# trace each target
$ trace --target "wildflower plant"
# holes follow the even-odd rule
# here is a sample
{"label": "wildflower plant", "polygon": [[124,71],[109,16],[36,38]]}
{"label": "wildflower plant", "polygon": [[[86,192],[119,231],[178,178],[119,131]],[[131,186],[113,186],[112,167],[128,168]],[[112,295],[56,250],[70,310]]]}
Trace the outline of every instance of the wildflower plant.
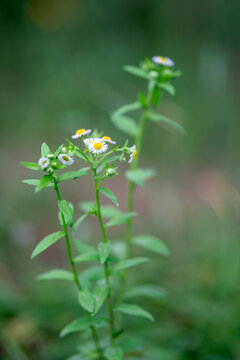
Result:
{"label": "wildflower plant", "polygon": [[[60,334],[61,338],[71,333],[84,332],[85,339],[89,337],[91,341],[79,344],[78,354],[70,359],[120,360],[126,357],[130,359],[136,359],[135,349],[124,342],[124,336],[125,331],[120,314],[125,314],[142,317],[152,321],[153,317],[148,311],[133,303],[129,303],[126,299],[144,296],[158,295],[162,296],[162,290],[150,285],[144,285],[128,288],[126,293],[126,285],[127,269],[149,261],[148,257],[131,257],[130,249],[132,243],[163,255],[168,255],[168,249],[161,240],[151,235],[139,235],[132,238],[132,219],[137,215],[133,210],[133,192],[136,185],[142,186],[146,179],[152,177],[156,172],[152,169],[138,169],[138,164],[145,124],[148,119],[157,122],[163,122],[175,126],[178,130],[182,130],[178,124],[153,111],[152,107],[158,107],[163,90],[173,94],[175,90],[170,82],[181,74],[172,70],[173,63],[169,58],[155,57],[151,60],[146,59],[139,68],[128,66],[124,68],[129,72],[148,80],[147,94],[139,94],[139,101],[122,107],[113,114],[112,119],[116,126],[133,137],[135,141],[130,147],[127,141],[121,148],[116,141],[95,130],[78,129],[66,145],[62,144],[53,153],[47,144],[43,143],[41,147],[41,157],[37,163],[22,162],[21,164],[28,169],[41,172],[42,176],[38,179],[28,179],[23,182],[34,186],[36,194],[46,188],[51,188],[56,194],[56,200],[58,207],[58,217],[61,229],[47,236],[39,242],[33,251],[31,257],[33,259],[59,240],[65,238],[66,247],[71,271],[63,269],[53,269],[38,276],[38,280],[65,280],[71,282],[75,287],[77,299],[84,313],[78,318],[72,321],[61,330]],[[89,206],[82,204],[83,213],[78,217],[72,204],[63,198],[60,190],[62,181],[75,181],[80,182],[82,176],[91,176],[95,201]],[[126,174],[128,181],[127,212],[119,211],[119,203],[113,192],[105,185],[105,181],[113,179],[118,173],[118,161],[127,160],[131,168]],[[90,216],[95,217],[98,221],[101,237],[96,247],[76,237],[77,230],[85,219]],[[126,233],[124,257],[119,259],[113,250],[114,246],[107,233],[108,228],[119,225],[126,224]],[[141,109],[142,113],[139,124],[124,114],[130,111]],[[108,198],[114,205],[102,205],[100,201],[100,194]],[[88,263],[90,267],[79,273],[78,265],[84,263]],[[86,165],[72,172],[70,167],[79,163]],[[78,254],[73,251],[72,244]]]}

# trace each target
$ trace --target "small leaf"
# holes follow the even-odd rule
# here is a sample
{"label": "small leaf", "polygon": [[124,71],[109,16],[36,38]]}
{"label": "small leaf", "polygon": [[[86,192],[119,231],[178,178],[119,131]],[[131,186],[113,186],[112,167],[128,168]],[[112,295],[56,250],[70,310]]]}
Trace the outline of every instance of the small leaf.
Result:
{"label": "small leaf", "polygon": [[174,96],[175,94],[175,89],[173,85],[169,83],[159,83],[158,86],[166,91],[171,95]]}
{"label": "small leaf", "polygon": [[118,200],[117,199],[113,192],[110,189],[102,187],[100,188],[99,189],[100,192],[111,200],[112,200],[112,201],[115,205],[119,206]]}
{"label": "small leaf", "polygon": [[115,226],[118,225],[128,222],[129,220],[137,215],[138,214],[134,212],[131,212],[127,213],[123,213],[123,214],[113,218],[108,222],[105,225],[105,227]]}
{"label": "small leaf", "polygon": [[113,112],[112,116],[113,118],[128,112],[131,111],[137,110],[141,108],[142,107],[140,102],[138,101],[136,102],[135,102],[131,104],[124,105],[122,106],[114,112]]}
{"label": "small leaf", "polygon": [[104,278],[104,269],[102,265],[98,266],[93,266],[82,271],[80,275],[80,281],[82,286],[87,288],[93,284],[91,283],[94,283]]}
{"label": "small leaf", "polygon": [[92,211],[94,207],[95,210],[96,206],[95,203],[90,201],[86,201],[84,202],[79,203],[79,209],[86,213],[88,213]]}
{"label": "small leaf", "polygon": [[40,180],[38,179],[25,179],[27,180],[22,180],[22,182],[27,184],[32,185],[36,187],[39,185]]}
{"label": "small leaf", "polygon": [[52,179],[51,175],[44,175],[40,180],[38,186],[35,188],[35,192],[38,192],[49,186],[52,180]]}
{"label": "small leaf", "polygon": [[86,310],[91,313],[94,311],[95,301],[94,297],[93,296],[89,291],[85,290],[81,291],[79,291],[78,295],[78,299],[81,306]]}
{"label": "small leaf", "polygon": [[116,346],[112,347],[110,347],[105,350],[104,354],[107,359],[108,360],[122,360],[123,358],[123,351],[120,347]]}
{"label": "small leaf", "polygon": [[110,253],[112,246],[110,242],[104,243],[105,242],[101,242],[100,244],[99,242],[98,248],[100,259],[100,263],[103,264],[104,264],[108,257]]}
{"label": "small leaf", "polygon": [[133,236],[132,242],[137,245],[143,247],[143,248],[148,250],[162,255],[167,256],[169,255],[169,251],[165,244],[159,239],[157,237],[149,235],[139,235],[134,237]]}
{"label": "small leaf", "polygon": [[108,289],[104,286],[97,286],[93,291],[93,295],[95,299],[95,304],[94,315],[99,311],[103,304],[106,298],[108,293]]}
{"label": "small leaf", "polygon": [[137,258],[132,258],[120,261],[120,262],[115,265],[114,266],[112,270],[113,272],[117,272],[124,269],[135,266],[148,262],[151,259],[144,257],[135,257]]}
{"label": "small leaf", "polygon": [[101,205],[101,213],[103,218],[111,218],[116,217],[124,213],[118,208],[117,208],[111,205]]}
{"label": "small leaf", "polygon": [[59,200],[58,203],[59,210],[60,210],[64,217],[65,221],[68,225],[72,227],[73,223],[73,209],[71,205],[65,200]]}
{"label": "small leaf", "polygon": [[154,321],[154,319],[152,315],[148,312],[143,309],[137,305],[129,304],[118,304],[120,305],[116,305],[113,310],[115,311],[119,311],[119,312],[131,315],[143,317],[149,319],[149,320]]}
{"label": "small leaf", "polygon": [[61,144],[57,149],[54,154],[54,158],[58,157],[58,155],[62,152],[62,148],[64,145],[65,144]]}
{"label": "small leaf", "polygon": [[37,276],[37,279],[40,280],[63,280],[74,281],[74,277],[72,273],[68,271],[61,269],[53,269]]}
{"label": "small leaf", "polygon": [[63,328],[63,329],[60,334],[60,337],[64,337],[66,335],[70,333],[81,331],[87,329],[92,326],[96,326],[98,327],[103,326],[108,323],[107,322],[104,318],[88,317],[83,317],[79,319],[73,321]]}
{"label": "small leaf", "polygon": [[80,262],[93,261],[99,261],[99,255],[97,251],[96,250],[93,252],[87,252],[80,255],[74,258],[74,262],[76,263]]}
{"label": "small leaf", "polygon": [[125,71],[126,71],[132,74],[133,75],[143,78],[148,80],[149,78],[149,77],[148,73],[141,69],[141,68],[133,66],[131,66],[127,65],[123,67]]}
{"label": "small leaf", "polygon": [[32,253],[31,258],[32,259],[45,250],[50,246],[63,237],[66,234],[62,231],[58,231],[58,232],[53,233],[45,237],[45,238],[41,240],[35,248]]}
{"label": "small leaf", "polygon": [[87,167],[85,168],[83,168],[77,171],[74,171],[66,172],[57,177],[56,181],[58,182],[60,181],[72,179],[76,180],[78,177],[82,176],[87,175],[89,174],[88,170],[91,168]]}
{"label": "small leaf", "polygon": [[136,297],[139,298],[143,297],[156,298],[162,297],[166,295],[166,291],[162,288],[158,286],[154,285],[141,285],[143,286],[138,286],[130,289],[125,293],[124,297],[127,299]]}
{"label": "small leaf", "polygon": [[72,229],[72,235],[74,235],[80,225],[84,220],[87,216],[87,214],[83,214],[83,215],[79,217],[79,218],[75,223]]}
{"label": "small leaf", "polygon": [[75,155],[85,161],[88,161],[87,158],[88,157],[79,150],[80,149],[75,148]]}
{"label": "small leaf", "polygon": [[84,243],[77,239],[73,239],[73,244],[74,242],[75,247],[79,253],[90,253],[97,252],[95,248],[94,247]]}
{"label": "small leaf", "polygon": [[186,134],[186,132],[184,128],[178,123],[170,119],[163,115],[155,113],[151,111],[148,111],[147,114],[148,119],[149,119],[155,122],[160,122],[170,126],[174,128],[178,131],[183,134]]}
{"label": "small leaf", "polygon": [[51,153],[50,149],[46,143],[42,143],[41,148],[41,156],[43,157],[47,157],[47,155],[51,154]]}
{"label": "small leaf", "polygon": [[121,155],[117,155],[113,156],[107,157],[101,160],[100,158],[99,163],[99,164],[104,165],[102,164],[109,163],[113,163],[115,161],[120,159]]}
{"label": "small leaf", "polygon": [[36,171],[41,169],[38,163],[22,162],[20,162],[21,165],[32,170],[35,170]]}
{"label": "small leaf", "polygon": [[116,116],[111,118],[112,121],[117,128],[125,133],[130,136],[134,137],[134,139],[137,135],[138,131],[138,126],[135,120],[131,118],[124,115],[121,115],[116,117]]}
{"label": "small leaf", "polygon": [[137,168],[139,169],[132,170],[128,170],[126,173],[126,175],[127,179],[142,187],[143,187],[145,181],[155,176],[156,174],[156,170],[151,168],[145,169]]}

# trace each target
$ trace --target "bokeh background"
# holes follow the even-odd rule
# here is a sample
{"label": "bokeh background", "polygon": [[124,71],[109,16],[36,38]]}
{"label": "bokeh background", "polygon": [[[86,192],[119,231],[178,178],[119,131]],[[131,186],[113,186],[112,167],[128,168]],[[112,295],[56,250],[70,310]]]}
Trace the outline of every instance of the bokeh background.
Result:
{"label": "bokeh background", "polygon": [[[0,283],[0,358],[6,360],[63,360],[75,353],[79,340],[78,335],[58,339],[59,329],[79,314],[78,304],[68,285],[56,282],[46,283],[35,280],[36,274],[55,267],[69,268],[63,244],[58,243],[31,263],[30,254],[37,242],[47,234],[58,229],[55,194],[49,190],[33,195],[32,188],[20,182],[35,175],[20,166],[19,161],[38,161],[41,143],[45,141],[54,149],[79,128],[99,128],[122,144],[126,137],[115,128],[110,120],[110,113],[123,104],[135,101],[137,92],[145,89],[145,82],[122,71],[123,64],[135,65],[146,56],[160,55],[172,57],[183,75],[176,83],[176,97],[164,96],[161,112],[181,123],[187,131],[186,137],[150,122],[146,128],[141,163],[142,167],[157,167],[158,176],[146,183],[145,189],[137,189],[135,203],[139,216],[135,221],[135,233],[145,232],[159,236],[169,247],[172,256],[166,259],[155,255],[152,264],[143,267],[139,278],[139,271],[131,271],[132,281],[136,282],[144,280],[161,285],[168,292],[165,297],[152,301],[140,298],[138,303],[153,313],[157,320],[154,326],[141,319],[135,331],[136,335],[144,335],[149,353],[147,358],[154,360],[221,360],[240,359],[240,225],[240,188],[239,155],[240,151],[239,64],[240,2],[233,1],[123,0],[119,1],[103,0],[0,0],[0,79],[1,146]],[[61,189],[64,197],[76,204],[80,201],[93,200],[91,179],[83,178],[77,183],[64,185]],[[125,209],[126,181],[124,177],[125,165],[122,165],[122,174],[111,182],[110,186],[120,200],[120,208]],[[93,219],[84,224],[79,236],[90,242],[98,241],[97,225]],[[110,236],[121,238],[123,231],[121,227]],[[128,325],[134,329],[137,319],[132,319]]]}

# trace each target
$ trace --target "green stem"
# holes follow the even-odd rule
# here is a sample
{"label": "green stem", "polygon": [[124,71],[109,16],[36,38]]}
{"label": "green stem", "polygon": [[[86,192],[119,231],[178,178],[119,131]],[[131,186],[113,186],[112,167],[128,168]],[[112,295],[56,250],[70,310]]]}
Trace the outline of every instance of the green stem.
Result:
{"label": "green stem", "polygon": [[[70,240],[69,237],[67,225],[64,217],[62,213],[61,212],[61,217],[63,229],[64,229],[66,244],[68,252],[69,261],[71,266],[74,277],[74,281],[77,287],[78,291],[82,291],[82,287],[79,280],[76,268],[73,257]],[[98,335],[94,326],[90,327],[94,343],[97,351],[99,355],[99,359],[102,359],[102,351],[98,337]],[[61,197],[59,189],[55,177],[53,177],[53,181],[54,183],[58,201],[61,201]],[[91,315],[87,312],[86,312],[89,317],[91,317]]]}
{"label": "green stem", "polygon": [[[112,303],[112,298],[110,280],[110,276],[107,259],[104,264],[104,268],[106,285],[108,290],[108,295],[107,299],[108,305],[109,320],[110,326],[110,337],[111,345],[113,346],[115,342],[114,336],[115,332],[114,327],[114,319]],[[99,188],[97,179],[94,179],[95,191],[96,196],[97,214],[102,234],[103,242],[107,243],[106,231],[103,222],[101,211],[99,196]],[[97,174],[96,169],[93,169],[94,175],[96,178]]]}

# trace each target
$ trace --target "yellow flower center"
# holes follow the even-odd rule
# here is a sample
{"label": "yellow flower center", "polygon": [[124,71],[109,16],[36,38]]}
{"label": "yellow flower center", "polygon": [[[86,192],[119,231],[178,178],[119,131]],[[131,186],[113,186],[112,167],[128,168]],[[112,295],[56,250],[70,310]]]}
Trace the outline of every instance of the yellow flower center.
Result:
{"label": "yellow flower center", "polygon": [[138,151],[134,150],[133,155],[133,160],[135,160],[137,152]]}
{"label": "yellow flower center", "polygon": [[167,61],[167,59],[163,57],[159,57],[159,60],[164,63],[168,62]]}
{"label": "yellow flower center", "polygon": [[102,149],[102,145],[103,147],[102,143],[98,142],[95,142],[93,145],[94,149],[98,150]]}
{"label": "yellow flower center", "polygon": [[76,131],[76,135],[81,135],[87,130],[83,129],[79,129]]}
{"label": "yellow flower center", "polygon": [[103,136],[102,139],[103,140],[107,141],[111,141],[111,138],[107,136]]}
{"label": "yellow flower center", "polygon": [[69,161],[69,157],[66,155],[65,154],[62,158],[64,159],[62,160]]}

